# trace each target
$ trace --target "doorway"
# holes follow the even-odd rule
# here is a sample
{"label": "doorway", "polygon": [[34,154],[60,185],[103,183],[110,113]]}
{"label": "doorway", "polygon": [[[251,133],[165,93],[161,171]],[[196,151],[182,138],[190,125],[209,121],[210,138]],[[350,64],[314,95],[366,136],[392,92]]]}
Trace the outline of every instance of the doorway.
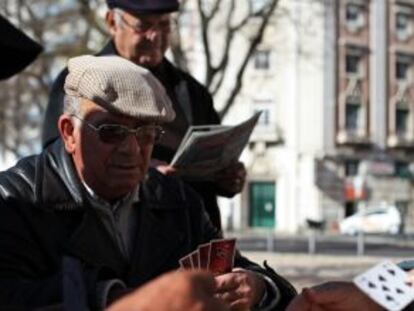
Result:
{"label": "doorway", "polygon": [[276,221],[275,216],[276,206],[275,202],[276,194],[276,187],[274,182],[253,182],[249,184],[250,209],[249,218],[249,223],[250,227],[256,227],[275,228]]}

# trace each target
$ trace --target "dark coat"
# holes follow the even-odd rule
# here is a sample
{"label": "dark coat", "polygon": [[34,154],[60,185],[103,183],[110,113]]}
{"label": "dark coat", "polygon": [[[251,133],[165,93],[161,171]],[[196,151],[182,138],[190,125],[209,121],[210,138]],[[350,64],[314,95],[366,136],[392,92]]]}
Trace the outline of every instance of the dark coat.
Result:
{"label": "dark coat", "polygon": [[[62,302],[62,260],[68,256],[80,259],[85,270],[88,297],[92,297],[97,282],[116,278],[124,281],[128,287],[136,287],[167,271],[178,268],[178,259],[196,249],[199,244],[221,236],[208,219],[198,195],[176,178],[164,176],[155,170],[150,170],[148,176],[140,188],[140,202],[134,207],[139,209],[137,222],[138,226],[132,258],[129,262],[122,254],[117,245],[85,198],[86,194],[74,169],[72,161],[58,140],[37,156],[27,157],[18,162],[16,166],[0,174],[0,206],[1,210],[0,227],[0,306],[14,305],[29,307],[43,306]],[[287,303],[295,293],[289,284],[270,270],[262,269],[237,253],[235,265],[264,273],[273,278],[283,294],[282,305]]]}
{"label": "dark coat", "polygon": [[[218,115],[214,108],[212,98],[207,89],[192,77],[188,74],[172,65],[168,60],[164,59],[160,67],[156,69],[150,69],[153,73],[162,83],[172,101],[177,116],[173,122],[163,125],[167,135],[173,132],[181,138],[183,137],[187,128],[191,125],[219,124],[220,120]],[[65,79],[68,73],[67,67],[59,75],[53,84],[44,120],[42,132],[42,144],[45,147],[59,137],[59,133],[57,127],[57,121],[63,110],[63,101],[64,93],[63,88]],[[208,182],[202,182],[186,181],[203,199],[207,211],[213,223],[217,228],[221,229],[220,213],[216,198],[217,195],[231,197],[235,193],[226,193],[219,190],[214,183]],[[172,159],[176,151],[156,144],[152,157],[169,163]],[[109,42],[98,55],[116,55],[117,53],[112,42]]]}

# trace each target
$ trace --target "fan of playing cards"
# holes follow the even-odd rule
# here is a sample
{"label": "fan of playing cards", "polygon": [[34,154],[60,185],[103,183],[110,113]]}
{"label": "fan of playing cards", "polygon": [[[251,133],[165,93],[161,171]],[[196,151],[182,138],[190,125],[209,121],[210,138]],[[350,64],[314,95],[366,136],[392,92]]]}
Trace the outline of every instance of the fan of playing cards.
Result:
{"label": "fan of playing cards", "polygon": [[377,303],[388,310],[397,311],[401,310],[411,302],[414,300],[414,290],[408,282],[408,274],[392,262],[383,262],[354,278],[354,282],[358,287],[361,290]]}
{"label": "fan of playing cards", "polygon": [[234,263],[235,249],[236,239],[217,239],[205,244],[199,245],[197,249],[189,254],[181,258],[179,261],[181,268],[186,269],[205,269],[217,275],[227,273],[232,271]]}

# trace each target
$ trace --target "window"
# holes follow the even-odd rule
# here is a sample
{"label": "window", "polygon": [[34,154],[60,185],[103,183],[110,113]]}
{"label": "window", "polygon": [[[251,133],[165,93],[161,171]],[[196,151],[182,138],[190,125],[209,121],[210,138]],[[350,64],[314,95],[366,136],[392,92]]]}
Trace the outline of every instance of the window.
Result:
{"label": "window", "polygon": [[396,14],[396,30],[400,32],[401,31],[407,31],[409,27],[409,18],[408,14],[401,12],[400,12]]}
{"label": "window", "polygon": [[346,57],[346,73],[348,74],[355,75],[360,73],[360,68],[361,56],[359,55],[351,54],[347,54]]}
{"label": "window", "polygon": [[344,167],[345,165],[345,176],[354,176],[358,175],[359,161],[354,159],[347,159],[349,160],[345,160]]}
{"label": "window", "polygon": [[396,29],[397,38],[400,40],[406,40],[411,34],[411,18],[409,13],[405,12],[398,12],[396,15],[395,27]]}
{"label": "window", "polygon": [[270,51],[268,50],[259,50],[257,51],[256,51],[254,59],[254,65],[256,69],[269,69],[270,65]]}
{"label": "window", "polygon": [[403,178],[410,178],[411,176],[411,175],[409,167],[409,163],[404,161],[396,161],[395,164],[395,176]]}
{"label": "window", "polygon": [[254,99],[253,101],[254,109],[253,107],[254,113],[261,111],[262,112],[258,121],[258,125],[265,126],[267,126],[273,123],[274,123],[272,112],[274,110],[273,105],[274,107],[274,102],[270,99]]}
{"label": "window", "polygon": [[346,21],[349,22],[357,22],[360,15],[360,9],[357,5],[353,4],[348,4],[346,7]]}
{"label": "window", "polygon": [[345,203],[345,217],[348,217],[356,213],[357,211],[357,209],[356,202],[352,201],[349,201]]}
{"label": "window", "polygon": [[365,23],[364,19],[363,8],[361,5],[360,5],[352,3],[346,5],[346,10],[345,14],[346,24],[347,28],[351,31],[356,31],[363,27]]}
{"label": "window", "polygon": [[396,112],[396,133],[400,135],[405,134],[407,133],[409,125],[409,109],[405,107],[397,107]]}
{"label": "window", "polygon": [[356,131],[360,128],[360,120],[361,106],[360,104],[352,103],[347,103],[346,106],[345,127],[347,131],[355,132]]}
{"label": "window", "polygon": [[406,61],[399,59],[398,59],[396,63],[396,77],[399,81],[400,80],[408,81],[409,75],[409,73],[410,63]]}
{"label": "window", "polygon": [[254,113],[255,112],[256,113],[260,111],[261,111],[261,114],[258,121],[258,125],[269,125],[270,123],[270,112],[268,108],[263,108],[265,109],[255,109]]}
{"label": "window", "polygon": [[253,15],[258,14],[264,9],[267,3],[266,0],[250,0],[250,4],[252,9]]}

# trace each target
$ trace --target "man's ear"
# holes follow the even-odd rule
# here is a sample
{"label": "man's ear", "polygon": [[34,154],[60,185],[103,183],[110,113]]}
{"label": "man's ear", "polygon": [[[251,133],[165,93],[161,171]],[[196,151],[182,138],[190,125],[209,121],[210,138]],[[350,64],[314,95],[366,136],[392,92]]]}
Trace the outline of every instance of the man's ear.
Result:
{"label": "man's ear", "polygon": [[58,128],[63,142],[66,150],[69,154],[72,154],[75,150],[76,145],[75,130],[74,122],[72,118],[68,115],[65,114],[61,115],[58,121]]}
{"label": "man's ear", "polygon": [[115,34],[117,29],[117,27],[115,19],[115,14],[114,10],[108,10],[106,14],[105,19],[109,32],[112,38]]}

